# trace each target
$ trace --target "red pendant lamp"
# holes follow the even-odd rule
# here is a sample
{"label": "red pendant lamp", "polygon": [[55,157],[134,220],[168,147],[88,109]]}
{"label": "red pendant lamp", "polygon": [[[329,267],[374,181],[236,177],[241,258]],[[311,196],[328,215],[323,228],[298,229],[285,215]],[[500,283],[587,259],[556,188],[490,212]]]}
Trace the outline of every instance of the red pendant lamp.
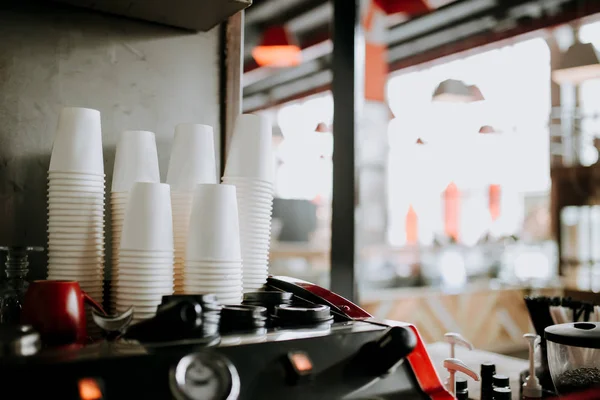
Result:
{"label": "red pendant lamp", "polygon": [[501,186],[497,184],[491,184],[489,187],[489,194],[488,192],[489,200],[489,210],[492,221],[496,221],[499,218],[501,210],[500,208],[501,192]]}
{"label": "red pendant lamp", "polygon": [[460,201],[460,191],[454,182],[451,182],[445,190],[443,195],[444,205],[444,229],[447,236],[451,238],[456,242],[458,242],[459,234],[459,223]]}
{"label": "red pendant lamp", "polygon": [[406,243],[409,245],[416,245],[418,241],[418,217],[412,205],[410,205],[408,211],[406,215],[405,225],[406,233]]}
{"label": "red pendant lamp", "polygon": [[430,9],[427,4],[426,0],[373,0],[376,5],[384,12],[389,15],[399,13],[405,13],[411,15],[417,15],[426,13],[430,11]]}
{"label": "red pendant lamp", "polygon": [[259,46],[255,47],[252,51],[252,56],[259,66],[280,67],[287,67],[299,65],[301,61],[301,50],[299,46],[294,43],[289,33],[285,27],[281,25],[276,25],[268,28],[265,32],[262,40]]}

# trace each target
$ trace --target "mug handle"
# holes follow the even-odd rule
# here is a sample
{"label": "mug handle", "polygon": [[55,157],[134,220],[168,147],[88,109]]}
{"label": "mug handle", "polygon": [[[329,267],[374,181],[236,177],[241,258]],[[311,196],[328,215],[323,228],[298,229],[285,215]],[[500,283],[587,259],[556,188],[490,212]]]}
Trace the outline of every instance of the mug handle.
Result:
{"label": "mug handle", "polygon": [[95,309],[100,312],[104,315],[106,316],[107,314],[101,305],[97,302],[88,294],[85,291],[81,290],[81,292],[83,296],[85,302],[90,305]]}

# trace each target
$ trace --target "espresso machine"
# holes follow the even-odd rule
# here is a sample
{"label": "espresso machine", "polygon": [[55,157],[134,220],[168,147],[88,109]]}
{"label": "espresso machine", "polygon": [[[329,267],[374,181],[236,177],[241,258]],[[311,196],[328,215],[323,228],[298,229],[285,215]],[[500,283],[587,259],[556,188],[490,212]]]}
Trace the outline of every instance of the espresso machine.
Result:
{"label": "espresso machine", "polygon": [[[440,400],[453,398],[441,382],[416,327],[406,323],[393,321],[378,321],[358,306],[328,290],[304,281],[286,277],[270,277],[263,291],[246,297],[243,305],[231,306],[218,305],[210,295],[197,295],[198,302],[189,300],[195,296],[172,296],[158,308],[156,320],[131,326],[118,338],[81,346],[44,349],[31,356],[16,355],[0,357],[0,377],[3,394],[14,393],[18,398],[103,399],[171,399],[194,400],[272,399],[429,399]],[[182,331],[182,320],[195,322],[192,330]]]}

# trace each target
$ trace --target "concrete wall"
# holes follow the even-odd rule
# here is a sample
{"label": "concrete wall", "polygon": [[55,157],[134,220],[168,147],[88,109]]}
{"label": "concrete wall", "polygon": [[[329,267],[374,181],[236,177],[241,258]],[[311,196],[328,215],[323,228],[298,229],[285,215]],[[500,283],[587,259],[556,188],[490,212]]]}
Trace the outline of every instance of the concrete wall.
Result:
{"label": "concrete wall", "polygon": [[[81,106],[100,110],[102,114],[105,168],[107,176],[107,192],[110,188],[116,140],[120,132],[126,129],[150,130],[156,133],[162,178],[165,179],[174,126],[180,122],[198,122],[214,125],[217,137],[219,132],[218,75],[218,33],[216,28],[210,32],[195,34],[156,25],[54,5],[49,2],[8,1],[0,0],[0,244],[46,245],[46,175],[58,113],[63,106]],[[45,278],[45,255],[32,257],[30,277]],[[111,252],[107,247],[107,262]]]}

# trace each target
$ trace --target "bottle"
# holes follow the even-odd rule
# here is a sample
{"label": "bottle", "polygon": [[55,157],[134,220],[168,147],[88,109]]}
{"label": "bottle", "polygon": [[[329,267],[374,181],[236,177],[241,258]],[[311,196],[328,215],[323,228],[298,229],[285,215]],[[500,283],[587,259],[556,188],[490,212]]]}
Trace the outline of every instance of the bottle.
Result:
{"label": "bottle", "polygon": [[456,390],[455,397],[459,400],[468,400],[468,382],[466,378],[462,377],[457,377],[455,380]]}
{"label": "bottle", "polygon": [[511,388],[501,387],[499,388],[494,388],[493,391],[493,400],[511,400],[512,398],[512,393],[510,389]]}
{"label": "bottle", "polygon": [[15,247],[0,247],[0,250],[7,251],[6,265],[5,271],[7,279],[0,285],[0,324],[19,324],[23,298],[29,285],[26,279],[28,272],[28,251],[43,251],[42,247],[29,247],[17,246]]}
{"label": "bottle", "polygon": [[476,372],[472,370],[460,360],[453,358],[448,358],[444,360],[443,366],[447,369],[449,374],[449,378],[448,383],[446,387],[449,393],[450,393],[454,396],[456,392],[456,382],[455,378],[456,372],[461,372],[474,380],[479,381],[480,377]]}
{"label": "bottle", "polygon": [[537,334],[525,334],[523,337],[528,341],[529,353],[529,375],[523,384],[522,389],[522,396],[524,400],[531,399],[538,399],[542,397],[542,388],[538,379],[535,373],[535,352],[536,344],[539,342],[540,338]]}
{"label": "bottle", "polygon": [[510,386],[509,377],[504,375],[497,374],[495,375],[494,375],[492,380],[493,384],[493,388],[510,388]]}
{"label": "bottle", "polygon": [[480,400],[493,400],[493,376],[495,375],[496,369],[495,364],[491,363],[482,363],[481,366],[481,391]]}

